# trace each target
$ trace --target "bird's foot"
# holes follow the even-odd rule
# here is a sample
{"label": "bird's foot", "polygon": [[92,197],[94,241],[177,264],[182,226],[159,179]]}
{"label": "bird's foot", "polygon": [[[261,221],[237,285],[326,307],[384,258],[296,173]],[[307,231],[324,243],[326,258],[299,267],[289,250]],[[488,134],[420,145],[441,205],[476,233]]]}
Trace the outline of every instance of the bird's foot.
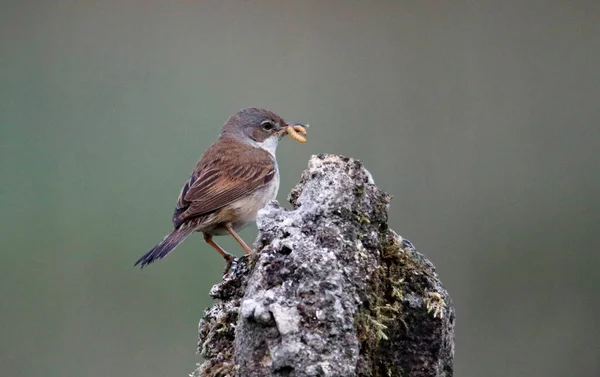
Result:
{"label": "bird's foot", "polygon": [[230,254],[226,254],[224,257],[226,261],[226,265],[223,274],[223,276],[227,275],[232,268],[233,266],[233,271],[234,273],[237,267],[237,258]]}

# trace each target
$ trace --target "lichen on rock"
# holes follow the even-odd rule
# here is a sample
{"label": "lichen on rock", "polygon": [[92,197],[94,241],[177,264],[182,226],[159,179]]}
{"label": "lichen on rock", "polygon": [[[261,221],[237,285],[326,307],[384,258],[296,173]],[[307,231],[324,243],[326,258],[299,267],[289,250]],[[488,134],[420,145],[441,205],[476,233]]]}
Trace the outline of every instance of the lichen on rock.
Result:
{"label": "lichen on rock", "polygon": [[206,361],[194,372],[195,376],[423,376],[452,376],[454,313],[451,300],[438,279],[432,264],[414,249],[411,243],[388,228],[387,210],[391,197],[376,186],[371,175],[358,160],[334,155],[319,155],[312,158],[300,181],[288,197],[294,209],[288,211],[274,202],[259,212],[257,223],[259,230],[255,253],[239,259],[236,268],[211,290],[211,296],[220,301],[206,310],[200,325],[199,351]]}

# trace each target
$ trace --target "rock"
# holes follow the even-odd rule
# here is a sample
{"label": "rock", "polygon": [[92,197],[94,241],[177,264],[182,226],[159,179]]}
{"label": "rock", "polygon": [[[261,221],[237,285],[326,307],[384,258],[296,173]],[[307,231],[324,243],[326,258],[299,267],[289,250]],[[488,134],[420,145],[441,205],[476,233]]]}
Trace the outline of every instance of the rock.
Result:
{"label": "rock", "polygon": [[235,269],[211,290],[211,296],[220,301],[206,310],[200,323],[199,350],[205,360],[193,376],[236,376],[251,377],[274,376],[449,376],[453,374],[454,332],[454,311],[451,299],[436,275],[434,266],[407,241],[387,227],[387,210],[391,197],[377,188],[370,173],[356,160],[335,155],[314,155],[289,197],[294,210],[285,210],[274,201],[258,213],[257,223],[259,230],[255,253],[239,259]]}

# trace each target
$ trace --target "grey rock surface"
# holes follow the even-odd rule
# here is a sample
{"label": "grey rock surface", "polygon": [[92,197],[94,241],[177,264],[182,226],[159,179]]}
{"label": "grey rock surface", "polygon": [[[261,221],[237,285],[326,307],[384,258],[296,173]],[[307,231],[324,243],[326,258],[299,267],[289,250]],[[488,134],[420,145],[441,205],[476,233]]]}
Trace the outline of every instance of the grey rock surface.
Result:
{"label": "grey rock surface", "polygon": [[289,198],[294,210],[285,210],[274,201],[260,212],[257,221],[259,231],[255,253],[239,259],[236,268],[211,290],[211,296],[220,301],[206,310],[199,329],[199,351],[204,360],[193,376],[236,376],[251,377],[274,376],[452,376],[454,347],[454,311],[451,300],[439,281],[433,265],[413,248],[411,243],[387,228],[387,210],[391,197],[377,188],[370,174],[359,161],[335,155],[313,156]]}

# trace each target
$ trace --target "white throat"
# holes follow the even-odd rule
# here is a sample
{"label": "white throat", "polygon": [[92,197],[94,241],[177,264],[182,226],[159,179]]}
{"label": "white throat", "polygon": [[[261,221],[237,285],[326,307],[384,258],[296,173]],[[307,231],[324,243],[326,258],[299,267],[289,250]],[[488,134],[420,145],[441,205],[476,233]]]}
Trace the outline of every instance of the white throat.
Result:
{"label": "white throat", "polygon": [[279,139],[277,135],[273,135],[262,142],[257,142],[252,140],[251,143],[254,147],[260,148],[266,151],[274,158],[275,158],[276,149],[278,145]]}

